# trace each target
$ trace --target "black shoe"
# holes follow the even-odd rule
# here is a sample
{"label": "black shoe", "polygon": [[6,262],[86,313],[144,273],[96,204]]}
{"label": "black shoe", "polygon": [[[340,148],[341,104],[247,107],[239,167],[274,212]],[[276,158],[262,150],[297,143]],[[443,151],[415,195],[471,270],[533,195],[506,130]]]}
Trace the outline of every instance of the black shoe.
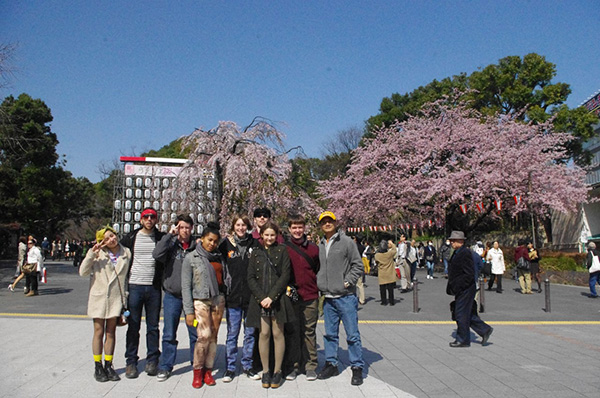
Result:
{"label": "black shoe", "polygon": [[119,375],[116,372],[113,366],[112,361],[105,361],[104,369],[109,381],[119,381],[120,379]]}
{"label": "black shoe", "polygon": [[489,338],[491,335],[493,331],[493,329],[494,328],[490,327],[489,331],[482,336],[482,346],[486,346],[488,342]]}
{"label": "black shoe", "polygon": [[131,379],[137,378],[139,375],[139,373],[137,369],[137,365],[135,364],[130,364],[126,366],[126,372],[125,374],[126,378]]}
{"label": "black shoe", "polygon": [[330,378],[330,377],[339,375],[339,370],[337,366],[329,362],[326,362],[325,366],[318,375],[318,379],[324,380]]}
{"label": "black shoe", "polygon": [[266,372],[263,372],[262,377],[262,381],[261,381],[263,389],[264,388],[269,388],[271,385],[271,379],[270,374],[267,370]]}
{"label": "black shoe", "polygon": [[503,292],[503,290],[498,290],[495,292],[502,294]]}
{"label": "black shoe", "polygon": [[352,367],[352,372],[351,385],[353,385],[357,386],[363,384],[362,368],[356,367]]}
{"label": "black shoe", "polygon": [[282,379],[282,372],[280,371],[275,373],[274,373],[271,379],[270,386],[272,388],[277,388],[281,385]]}
{"label": "black shoe", "polygon": [[449,346],[453,348],[466,347],[470,347],[470,344],[462,343],[458,341],[454,341],[449,343]]}
{"label": "black shoe", "polygon": [[388,303],[383,301],[379,304],[383,306],[384,306],[388,305]]}
{"label": "black shoe", "polygon": [[224,375],[222,379],[222,380],[224,383],[228,383],[232,381],[235,376],[235,372],[230,370],[227,370]]}
{"label": "black shoe", "polygon": [[95,362],[95,368],[94,377],[96,381],[100,382],[104,382],[108,381],[108,377],[104,368],[101,362]]}
{"label": "black shoe", "polygon": [[542,289],[540,288],[538,288],[537,292],[540,293],[542,293]]}
{"label": "black shoe", "polygon": [[389,303],[390,306],[394,306],[395,305],[395,301],[393,300],[392,299]]}
{"label": "black shoe", "polygon": [[256,380],[260,380],[261,378],[262,377],[251,369],[244,369],[243,372],[249,379]]}
{"label": "black shoe", "polygon": [[145,368],[145,372],[150,376],[156,376],[158,372],[158,366],[157,362],[147,362]]}

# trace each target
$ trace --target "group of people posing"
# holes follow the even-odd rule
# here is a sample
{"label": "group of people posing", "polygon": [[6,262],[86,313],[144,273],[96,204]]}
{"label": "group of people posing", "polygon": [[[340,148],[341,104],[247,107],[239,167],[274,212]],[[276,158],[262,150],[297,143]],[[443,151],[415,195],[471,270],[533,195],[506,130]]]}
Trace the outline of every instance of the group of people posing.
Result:
{"label": "group of people posing", "polygon": [[[290,216],[288,220],[289,241],[284,241],[280,228],[272,221],[269,209],[259,208],[254,211],[254,223],[245,215],[234,215],[228,234],[222,238],[219,224],[208,223],[198,240],[192,237],[193,221],[188,215],[180,215],[168,234],[161,233],[155,226],[158,219],[156,210],[148,208],[141,212],[141,227],[119,240],[115,231],[108,226],[97,231],[95,245],[88,252],[80,267],[80,276],[90,275],[88,313],[95,323],[92,348],[95,365],[94,379],[101,382],[120,379],[112,364],[117,324],[127,316],[126,350],[126,378],[139,377],[138,356],[142,311],[145,311],[147,352],[144,372],[163,381],[169,378],[176,362],[178,326],[183,313],[189,339],[194,388],[216,384],[213,373],[217,349],[217,337],[223,315],[227,320],[226,361],[222,382],[231,382],[236,375],[238,356],[238,338],[244,325],[240,363],[242,373],[253,380],[261,380],[263,388],[278,388],[284,379],[291,380],[304,373],[307,380],[326,379],[339,374],[338,352],[340,320],[344,325],[352,374],[351,385],[360,385],[363,381],[362,345],[358,324],[356,286],[363,274],[363,263],[353,241],[338,229],[336,216],[330,211],[319,214],[318,223],[324,236],[318,245],[306,238],[304,217]],[[326,362],[318,374],[316,328],[319,313],[320,296],[325,326],[324,345]],[[162,354],[159,348],[159,320],[162,301],[163,313]]]}

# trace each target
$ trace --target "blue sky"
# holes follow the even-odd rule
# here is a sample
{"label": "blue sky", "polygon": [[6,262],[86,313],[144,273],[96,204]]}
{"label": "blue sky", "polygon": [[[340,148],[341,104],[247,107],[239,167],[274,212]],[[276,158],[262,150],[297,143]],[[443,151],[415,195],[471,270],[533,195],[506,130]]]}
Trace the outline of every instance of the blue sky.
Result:
{"label": "blue sky", "polygon": [[198,128],[212,129],[221,120],[231,120],[245,127],[256,115],[272,119],[287,136],[287,147],[301,145],[308,156],[320,156],[322,143],[338,131],[357,125],[378,112],[381,99],[395,92],[404,93],[438,79],[487,66],[508,55],[542,54],[558,68],[555,80],[571,84],[572,92],[567,105],[577,106],[600,88],[600,48],[596,34],[600,17],[599,1],[269,1],[39,1],[0,1],[0,42],[19,44],[13,64],[18,69],[8,88],[0,89],[1,98],[25,92],[49,105],[54,117],[52,128],[59,140],[58,153],[66,155],[68,171],[96,182],[102,177],[97,171],[100,163],[110,164],[121,155],[138,155],[145,150],[156,149]]}

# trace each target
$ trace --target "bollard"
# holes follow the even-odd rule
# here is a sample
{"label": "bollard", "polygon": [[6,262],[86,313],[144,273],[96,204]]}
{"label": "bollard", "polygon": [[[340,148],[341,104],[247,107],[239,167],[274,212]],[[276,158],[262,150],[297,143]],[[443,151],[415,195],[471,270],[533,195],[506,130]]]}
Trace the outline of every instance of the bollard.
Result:
{"label": "bollard", "polygon": [[550,283],[549,279],[545,279],[544,283],[545,289],[545,310],[548,314],[549,313],[551,312],[550,293]]}
{"label": "bollard", "polygon": [[414,313],[418,313],[419,312],[418,293],[418,279],[415,279],[413,283],[413,311]]}
{"label": "bollard", "polygon": [[485,288],[485,282],[484,278],[480,276],[479,279],[479,312],[484,314],[485,310],[485,298],[484,294]]}

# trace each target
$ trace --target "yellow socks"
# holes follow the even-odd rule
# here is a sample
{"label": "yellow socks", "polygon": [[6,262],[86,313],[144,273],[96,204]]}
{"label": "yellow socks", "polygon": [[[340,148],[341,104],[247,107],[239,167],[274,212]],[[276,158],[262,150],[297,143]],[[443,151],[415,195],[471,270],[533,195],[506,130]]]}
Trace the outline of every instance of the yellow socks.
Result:
{"label": "yellow socks", "polygon": [[102,360],[102,355],[93,355],[94,361],[97,362],[101,362]]}
{"label": "yellow socks", "polygon": [[104,357],[105,361],[112,362],[113,358],[113,355],[105,355]]}

